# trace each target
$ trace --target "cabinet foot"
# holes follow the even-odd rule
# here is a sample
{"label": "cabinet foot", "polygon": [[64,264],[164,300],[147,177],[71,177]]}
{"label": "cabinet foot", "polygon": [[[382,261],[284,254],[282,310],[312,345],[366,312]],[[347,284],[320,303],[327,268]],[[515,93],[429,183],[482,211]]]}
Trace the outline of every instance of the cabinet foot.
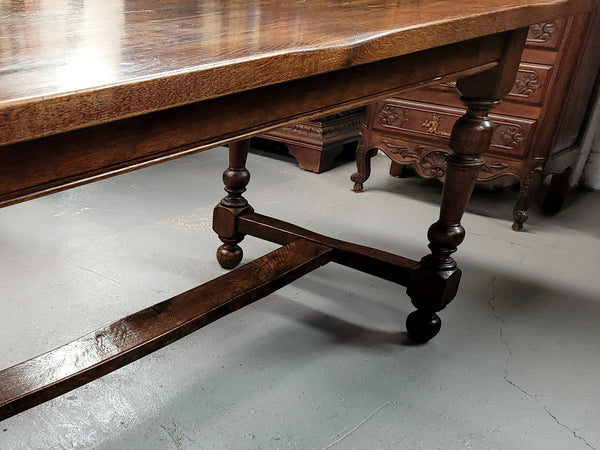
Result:
{"label": "cabinet foot", "polygon": [[358,192],[363,192],[363,183],[369,178],[371,171],[371,158],[377,154],[378,149],[374,148],[370,149],[365,149],[361,147],[363,141],[360,141],[356,154],[357,172],[353,173],[351,177],[351,181],[354,182],[353,191]]}
{"label": "cabinet foot", "polygon": [[528,220],[528,210],[531,205],[534,195],[542,181],[543,169],[542,167],[536,167],[528,173],[524,181],[522,181],[520,192],[517,201],[513,210],[513,221],[512,229],[515,231],[521,231],[523,228],[523,224]]}
{"label": "cabinet foot", "polygon": [[549,214],[554,214],[559,212],[565,205],[571,185],[573,171],[573,167],[568,167],[562,172],[553,174],[551,179],[549,188],[542,207],[544,211]]}

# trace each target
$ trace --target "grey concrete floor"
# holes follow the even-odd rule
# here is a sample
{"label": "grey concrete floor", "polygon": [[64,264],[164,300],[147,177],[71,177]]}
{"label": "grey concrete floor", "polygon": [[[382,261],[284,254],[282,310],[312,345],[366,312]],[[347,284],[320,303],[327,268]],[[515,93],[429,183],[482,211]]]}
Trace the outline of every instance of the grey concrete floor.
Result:
{"label": "grey concrete floor", "polygon": [[[404,320],[412,308],[402,287],[331,263],[270,296],[108,376],[0,423],[0,448],[203,449],[366,449],[459,449],[600,449],[600,276],[600,193],[574,193],[568,208],[556,216],[544,216],[534,207],[524,233],[511,232],[509,219],[516,191],[477,191],[463,221],[468,234],[456,257],[464,273],[459,295],[441,314],[443,331],[427,345],[412,346],[405,335]],[[179,293],[224,272],[213,259],[218,242],[211,230],[211,210],[223,193],[220,179],[227,160],[226,150],[216,149],[1,210],[0,215],[1,268],[0,367],[7,367],[65,343],[121,317]],[[417,258],[426,253],[425,229],[436,219],[440,185],[416,178],[394,179],[387,175],[388,161],[382,155],[375,158],[373,174],[363,194],[352,193],[349,177],[355,168],[351,162],[319,175],[300,171],[292,160],[251,155],[248,165],[253,177],[246,195],[258,212],[289,220],[333,236]],[[276,247],[249,237],[243,243],[247,261]]]}

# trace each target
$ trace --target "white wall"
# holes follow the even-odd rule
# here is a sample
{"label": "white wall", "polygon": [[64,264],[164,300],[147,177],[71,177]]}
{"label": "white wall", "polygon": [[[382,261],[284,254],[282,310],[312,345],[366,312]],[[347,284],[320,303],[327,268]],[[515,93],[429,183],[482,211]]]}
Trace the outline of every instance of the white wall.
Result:
{"label": "white wall", "polygon": [[[587,162],[584,168],[583,177],[582,181],[584,186],[590,189],[596,190],[600,190],[600,127],[598,123],[596,123],[595,135],[591,145],[591,151]],[[600,114],[596,114],[598,117]]]}
{"label": "white wall", "polygon": [[585,188],[596,190],[600,190],[600,79],[596,91],[596,95],[588,123],[582,139],[580,151],[580,157],[574,173],[574,183],[580,182]]}

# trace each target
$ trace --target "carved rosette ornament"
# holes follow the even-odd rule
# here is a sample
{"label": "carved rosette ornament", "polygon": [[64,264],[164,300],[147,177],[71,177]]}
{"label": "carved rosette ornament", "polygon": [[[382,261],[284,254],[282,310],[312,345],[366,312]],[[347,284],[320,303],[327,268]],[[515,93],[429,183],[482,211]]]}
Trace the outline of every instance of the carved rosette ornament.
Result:
{"label": "carved rosette ornament", "polygon": [[511,124],[498,124],[496,131],[494,135],[493,144],[498,138],[499,142],[496,142],[504,147],[515,148],[522,144],[525,138],[521,125]]}
{"label": "carved rosette ornament", "polygon": [[388,104],[385,104],[379,111],[377,115],[377,119],[380,125],[384,127],[399,127],[403,122],[407,120],[404,110],[401,109]]}
{"label": "carved rosette ornament", "polygon": [[444,180],[446,174],[447,160],[449,153],[435,150],[426,154],[419,160],[415,160],[414,166],[418,173],[425,178],[437,178],[441,180]]}
{"label": "carved rosette ornament", "polygon": [[511,92],[511,95],[515,95],[528,98],[532,97],[539,88],[539,75],[535,71],[531,71],[519,70],[515,83]]}
{"label": "carved rosette ornament", "polygon": [[531,41],[545,42],[549,40],[553,35],[556,29],[556,26],[554,22],[549,22],[547,23],[540,23],[534,24],[529,27],[529,31],[527,39]]}

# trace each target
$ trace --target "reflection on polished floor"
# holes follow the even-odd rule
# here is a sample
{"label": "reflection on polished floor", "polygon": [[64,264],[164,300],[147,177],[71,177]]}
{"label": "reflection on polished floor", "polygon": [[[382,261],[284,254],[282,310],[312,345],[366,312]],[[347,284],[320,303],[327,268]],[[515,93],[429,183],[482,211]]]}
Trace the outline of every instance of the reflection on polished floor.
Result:
{"label": "reflection on polished floor", "polygon": [[[146,358],[64,396],[0,423],[0,448],[204,449],[294,448],[298,449],[433,448],[548,449],[600,449],[600,333],[597,326],[600,315],[600,193],[574,192],[568,208],[556,216],[544,216],[534,207],[523,233],[510,231],[515,191],[476,191],[463,223],[468,234],[456,257],[464,272],[458,298],[442,313],[443,331],[427,345],[412,346],[404,334],[404,319],[413,309],[401,287],[331,263],[261,301],[219,321]],[[223,195],[221,177],[228,155],[224,149],[214,149],[168,163],[0,210],[1,269],[0,366],[4,368],[62,344],[124,316],[183,291],[224,272],[213,257],[219,242],[210,229],[212,208]],[[257,212],[284,219],[329,235],[417,258],[426,253],[425,227],[436,219],[440,185],[416,178],[388,178],[385,157],[375,157],[373,174],[363,195],[352,193],[349,177],[355,167],[349,162],[321,175],[300,171],[291,159],[252,155],[247,165],[253,176],[246,196]],[[273,244],[249,238],[241,243],[248,260],[275,248]]]}

